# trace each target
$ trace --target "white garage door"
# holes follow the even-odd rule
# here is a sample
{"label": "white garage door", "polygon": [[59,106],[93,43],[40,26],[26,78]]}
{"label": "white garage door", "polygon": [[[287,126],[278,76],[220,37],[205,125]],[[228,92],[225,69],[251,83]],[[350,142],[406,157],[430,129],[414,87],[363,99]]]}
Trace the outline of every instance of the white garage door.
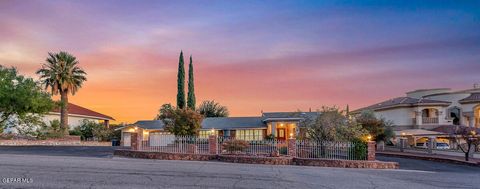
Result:
{"label": "white garage door", "polygon": [[166,146],[169,144],[173,144],[175,140],[175,136],[171,134],[167,133],[150,133],[149,138],[149,142],[150,146]]}

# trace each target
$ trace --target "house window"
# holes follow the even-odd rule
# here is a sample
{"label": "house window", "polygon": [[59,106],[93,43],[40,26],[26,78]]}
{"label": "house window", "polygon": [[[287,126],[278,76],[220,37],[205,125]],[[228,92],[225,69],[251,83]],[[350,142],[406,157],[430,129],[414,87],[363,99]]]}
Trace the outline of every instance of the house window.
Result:
{"label": "house window", "polygon": [[253,129],[249,130],[237,130],[236,133],[236,139],[244,140],[248,141],[257,140],[263,140],[263,130],[259,129]]}
{"label": "house window", "polygon": [[[213,131],[209,130],[203,130],[199,131],[199,138],[207,138],[212,134],[211,132]],[[219,134],[219,130],[215,130],[215,135],[218,136]]]}

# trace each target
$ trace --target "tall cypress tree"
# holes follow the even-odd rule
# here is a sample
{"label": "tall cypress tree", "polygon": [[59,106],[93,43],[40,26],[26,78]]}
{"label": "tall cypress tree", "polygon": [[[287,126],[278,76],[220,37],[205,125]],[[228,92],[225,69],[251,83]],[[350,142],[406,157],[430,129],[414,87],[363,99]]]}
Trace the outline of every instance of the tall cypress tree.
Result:
{"label": "tall cypress tree", "polygon": [[194,88],[194,78],[192,56],[190,56],[189,71],[188,86],[188,90],[187,107],[190,108],[191,110],[195,110],[196,104],[196,100]]}
{"label": "tall cypress tree", "polygon": [[184,95],[185,89],[185,75],[184,64],[183,51],[181,51],[179,59],[179,63],[177,79],[177,108],[181,109],[185,108],[186,104],[185,99],[185,93]]}

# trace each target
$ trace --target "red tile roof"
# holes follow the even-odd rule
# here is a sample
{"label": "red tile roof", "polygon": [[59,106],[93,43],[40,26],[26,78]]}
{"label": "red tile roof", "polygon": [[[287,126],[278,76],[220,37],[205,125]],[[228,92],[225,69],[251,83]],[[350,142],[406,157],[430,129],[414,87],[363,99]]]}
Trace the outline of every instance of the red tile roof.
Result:
{"label": "red tile roof", "polygon": [[[115,119],[111,117],[94,111],[77,105],[70,103],[68,105],[68,113],[71,114],[79,115],[83,116],[96,117],[101,118],[107,120],[115,120]],[[60,113],[60,108],[55,108],[55,109],[50,112],[59,113]]]}

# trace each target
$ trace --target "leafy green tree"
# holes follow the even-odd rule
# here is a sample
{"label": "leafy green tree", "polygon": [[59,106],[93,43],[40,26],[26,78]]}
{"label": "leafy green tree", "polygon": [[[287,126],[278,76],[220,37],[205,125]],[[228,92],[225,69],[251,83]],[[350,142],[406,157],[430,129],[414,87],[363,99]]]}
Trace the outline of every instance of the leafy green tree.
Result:
{"label": "leafy green tree", "polygon": [[349,119],[345,114],[344,111],[340,111],[337,107],[322,107],[319,113],[318,117],[314,118],[306,119],[299,124],[306,126],[308,135],[311,139],[319,141],[350,141],[361,138],[367,134],[366,130],[365,130],[358,124],[353,120]]}
{"label": "leafy green tree", "polygon": [[181,135],[194,136],[198,135],[198,133],[201,127],[201,123],[203,119],[203,116],[197,112],[188,108],[184,109],[175,108],[170,104],[163,104],[159,110],[159,112],[155,119],[160,120],[164,122],[166,126],[166,130],[176,135]]}
{"label": "leafy green tree", "polygon": [[61,114],[60,123],[61,128],[65,131],[65,135],[68,135],[68,95],[70,94],[74,95],[82,86],[83,82],[87,80],[86,76],[86,72],[78,66],[79,62],[74,56],[66,52],[62,51],[58,53],[49,53],[45,63],[41,66],[43,67],[36,72],[40,77],[41,82],[45,87],[46,89],[51,88],[51,92],[55,95],[60,94],[61,98],[60,111]]}
{"label": "leafy green tree", "polygon": [[191,110],[195,110],[196,104],[196,100],[194,88],[194,74],[193,67],[192,56],[190,56],[189,70],[188,87],[188,94],[187,105]]}
{"label": "leafy green tree", "polygon": [[364,111],[357,115],[355,119],[357,123],[361,125],[364,129],[368,131],[368,133],[372,136],[372,140],[379,142],[380,141],[387,141],[391,138],[392,138],[394,134],[392,129],[391,128],[392,123],[382,118],[380,119],[376,118],[373,111]]}
{"label": "leafy green tree", "polygon": [[213,100],[208,100],[202,102],[198,109],[199,113],[201,114],[205,117],[227,117],[229,116],[229,112],[227,107],[225,106],[223,106]]}
{"label": "leafy green tree", "polygon": [[175,107],[174,108],[171,104],[167,103],[169,104],[163,104],[159,110],[159,112],[157,116],[154,118],[157,120],[161,120],[171,117],[172,112],[174,111]]}
{"label": "leafy green tree", "polygon": [[184,64],[183,51],[181,51],[179,59],[178,71],[177,80],[177,108],[181,109],[185,108],[186,104],[185,99],[185,93],[184,95],[185,89],[185,75]]}
{"label": "leafy green tree", "polygon": [[6,68],[0,65],[0,130],[3,130],[7,125],[14,126],[24,123],[29,123],[39,119],[39,116],[47,113],[53,109],[55,104],[51,99],[50,95],[42,90],[40,86],[32,79],[18,74],[16,68]]}
{"label": "leafy green tree", "polygon": [[193,136],[197,136],[201,127],[201,123],[203,119],[202,115],[193,110],[187,109],[174,109],[171,113],[167,114],[170,116],[163,120],[166,126],[166,130],[176,135]]}

